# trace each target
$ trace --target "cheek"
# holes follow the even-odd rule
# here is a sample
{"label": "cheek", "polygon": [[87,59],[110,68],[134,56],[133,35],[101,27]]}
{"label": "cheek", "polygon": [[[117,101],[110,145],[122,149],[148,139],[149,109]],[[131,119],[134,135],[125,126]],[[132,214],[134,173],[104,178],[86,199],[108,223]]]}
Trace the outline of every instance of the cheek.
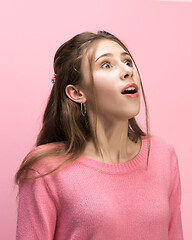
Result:
{"label": "cheek", "polygon": [[114,83],[110,77],[108,75],[107,77],[103,76],[101,77],[95,77],[94,80],[94,87],[96,94],[98,97],[99,98],[103,98],[101,99],[108,97],[112,97],[114,95],[115,91],[117,91]]}
{"label": "cheek", "polygon": [[138,73],[135,69],[135,80],[136,84],[138,84],[139,87],[140,85],[140,78]]}
{"label": "cheek", "polygon": [[98,72],[93,75],[93,79],[95,88],[100,89],[104,89],[102,90],[106,89],[111,87],[110,86],[115,84],[116,81],[117,83],[117,78],[115,74],[115,73],[104,71],[100,71],[102,72]]}

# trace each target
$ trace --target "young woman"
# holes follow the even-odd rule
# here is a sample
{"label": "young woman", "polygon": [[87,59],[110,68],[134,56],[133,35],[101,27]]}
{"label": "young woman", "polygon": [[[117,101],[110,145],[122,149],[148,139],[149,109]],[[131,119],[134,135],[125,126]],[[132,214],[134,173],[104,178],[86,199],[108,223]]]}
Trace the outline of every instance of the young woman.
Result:
{"label": "young woman", "polygon": [[[96,34],[85,32],[77,35],[65,43],[57,50],[54,61],[54,69],[53,86],[47,106],[44,114],[43,125],[36,142],[36,147],[26,157],[16,175],[16,181],[19,185],[19,197],[17,231],[17,240],[103,240],[143,240],[183,240],[180,205],[181,201],[181,187],[177,156],[172,145],[162,138],[149,135],[147,105],[139,71],[130,53],[124,44],[110,33],[101,31]],[[147,133],[143,132],[136,122],[135,117],[140,111],[140,105],[141,89],[143,94],[146,110],[146,127]]]}

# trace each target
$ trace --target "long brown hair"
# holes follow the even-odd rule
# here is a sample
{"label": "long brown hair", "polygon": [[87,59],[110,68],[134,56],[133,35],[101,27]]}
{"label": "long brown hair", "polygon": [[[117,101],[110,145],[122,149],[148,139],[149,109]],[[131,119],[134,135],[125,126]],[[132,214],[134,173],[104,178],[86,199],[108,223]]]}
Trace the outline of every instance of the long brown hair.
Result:
{"label": "long brown hair", "polygon": [[33,150],[26,156],[15,176],[15,182],[18,183],[22,175],[28,171],[36,162],[52,155],[57,156],[62,156],[64,153],[68,158],[52,170],[38,176],[41,177],[49,174],[55,171],[65,164],[73,161],[81,155],[85,147],[88,140],[92,140],[94,143],[97,149],[99,149],[99,145],[97,140],[96,131],[91,128],[88,116],[82,117],[81,113],[80,104],[77,103],[71,100],[66,96],[65,91],[66,86],[70,84],[77,85],[82,82],[82,77],[80,69],[81,67],[81,62],[84,51],[88,49],[99,40],[104,39],[108,39],[116,42],[126,50],[130,55],[135,65],[139,75],[141,87],[145,105],[146,119],[146,129],[147,133],[141,130],[134,117],[128,120],[128,135],[130,139],[136,143],[141,136],[147,136],[148,145],[147,166],[148,168],[148,161],[150,149],[150,138],[148,120],[148,110],[145,95],[138,68],[133,58],[125,45],[120,40],[110,33],[104,31],[100,31],[96,34],[89,32],[84,32],[75,36],[60,46],[55,55],[54,60],[55,83],[54,83],[44,114],[42,127],[36,142],[36,147],[55,143],[64,143],[62,144],[55,144],[52,148],[37,152]]}

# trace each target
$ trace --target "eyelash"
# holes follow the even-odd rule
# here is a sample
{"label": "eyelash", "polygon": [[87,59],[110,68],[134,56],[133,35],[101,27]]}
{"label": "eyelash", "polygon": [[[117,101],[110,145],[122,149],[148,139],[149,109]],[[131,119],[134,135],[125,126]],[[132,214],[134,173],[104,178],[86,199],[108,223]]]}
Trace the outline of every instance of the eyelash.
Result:
{"label": "eyelash", "polygon": [[106,62],[106,61],[102,63],[101,66],[103,68],[105,67],[103,66],[107,64],[110,65],[110,62]]}
{"label": "eyelash", "polygon": [[[107,64],[110,65],[110,63],[111,62],[106,61],[101,64],[101,68],[107,69],[105,67],[103,66]],[[133,61],[129,59],[126,59],[124,62],[124,63],[129,62],[131,68],[133,65]],[[110,66],[110,67],[111,67],[112,66]]]}
{"label": "eyelash", "polygon": [[125,60],[125,62],[129,62],[131,67],[133,66],[133,61],[129,59]]}

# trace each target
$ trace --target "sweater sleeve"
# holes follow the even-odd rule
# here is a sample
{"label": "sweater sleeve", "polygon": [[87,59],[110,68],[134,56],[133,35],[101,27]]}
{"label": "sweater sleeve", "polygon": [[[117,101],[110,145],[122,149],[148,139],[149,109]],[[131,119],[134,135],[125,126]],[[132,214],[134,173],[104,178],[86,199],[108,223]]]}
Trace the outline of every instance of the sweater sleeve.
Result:
{"label": "sweater sleeve", "polygon": [[180,208],[181,200],[181,186],[179,169],[177,156],[175,152],[174,148],[172,148],[171,162],[172,164],[171,183],[169,201],[169,211],[170,215],[169,220],[169,229],[168,227],[169,235],[169,240],[183,240],[183,234],[181,216],[181,212]]}
{"label": "sweater sleeve", "polygon": [[[54,239],[54,235],[56,223],[56,205],[51,194],[47,184],[46,185],[45,179],[41,177],[34,180],[22,180],[19,185],[19,203],[18,208],[17,227],[16,240],[32,240],[43,239],[50,240]],[[38,176],[38,173],[34,171],[34,175]]]}

